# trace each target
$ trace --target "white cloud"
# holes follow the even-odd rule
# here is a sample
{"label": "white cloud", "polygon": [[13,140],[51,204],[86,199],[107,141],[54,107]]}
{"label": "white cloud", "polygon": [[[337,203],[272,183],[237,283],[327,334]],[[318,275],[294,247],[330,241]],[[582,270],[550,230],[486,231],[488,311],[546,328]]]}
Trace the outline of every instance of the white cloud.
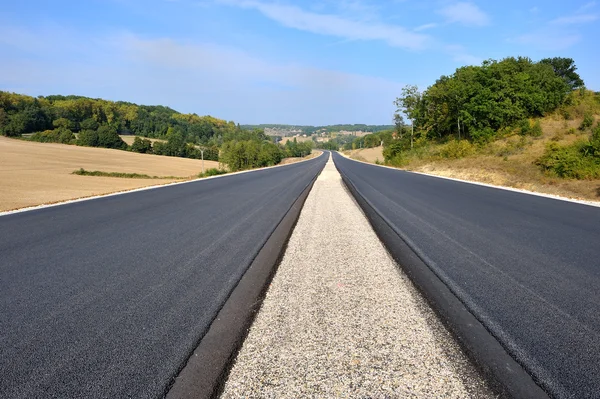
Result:
{"label": "white cloud", "polygon": [[400,26],[376,22],[365,22],[357,19],[353,19],[331,14],[323,14],[305,11],[295,6],[249,0],[220,0],[220,3],[258,10],[265,16],[287,27],[318,34],[338,37],[350,40],[382,40],[391,46],[413,50],[422,49],[428,46],[430,39],[427,35],[412,32]]}
{"label": "white cloud", "polygon": [[543,29],[541,30],[522,35],[510,40],[519,44],[532,46],[546,50],[551,50],[555,51],[559,50],[563,50],[571,47],[580,41],[582,37],[578,34],[567,34],[567,33],[554,30]]}
{"label": "white cloud", "polygon": [[592,14],[584,15],[586,14],[578,14],[576,15],[567,16],[558,18],[551,21],[551,24],[560,25],[576,25],[588,23],[598,20],[598,15]]}
{"label": "white cloud", "polygon": [[490,21],[490,17],[475,4],[467,2],[460,2],[447,6],[438,11],[438,13],[445,17],[447,22],[452,23],[458,23],[467,26],[475,26],[479,27],[489,25]]}
{"label": "white cloud", "polygon": [[429,23],[427,24],[421,25],[416,28],[413,29],[413,31],[418,32],[435,28],[439,25],[435,23]]}
{"label": "white cloud", "polygon": [[[241,49],[209,43],[183,42],[167,38],[147,39],[131,33],[118,32],[108,37],[91,37],[80,34],[67,37],[39,30],[12,42],[10,48],[0,41],[0,52],[11,61],[0,63],[0,87],[19,88],[19,92],[32,95],[75,94],[147,104],[163,104],[183,112],[206,114],[243,123],[288,123],[301,124],[366,123],[391,123],[393,108],[392,100],[402,91],[400,83],[378,77],[318,68],[292,63],[281,63],[253,55]],[[37,53],[39,46],[48,46],[60,38],[68,48],[89,48],[88,43],[94,43],[94,48],[75,57],[52,58],[52,54],[40,53],[40,59],[21,58],[21,53]],[[0,36],[20,29],[4,25],[0,26]],[[30,37],[38,38],[37,42]]]}

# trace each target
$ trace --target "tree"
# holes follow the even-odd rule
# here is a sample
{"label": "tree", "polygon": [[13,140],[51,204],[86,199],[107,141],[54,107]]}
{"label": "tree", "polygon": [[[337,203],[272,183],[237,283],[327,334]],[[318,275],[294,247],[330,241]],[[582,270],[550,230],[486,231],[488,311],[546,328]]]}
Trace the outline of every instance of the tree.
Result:
{"label": "tree", "polygon": [[126,149],[127,145],[121,138],[118,134],[116,128],[105,125],[103,125],[98,128],[97,132],[98,138],[97,146],[106,148],[119,149]]}
{"label": "tree", "polygon": [[406,85],[402,90],[402,96],[396,99],[395,104],[397,108],[395,116],[403,112],[411,122],[411,148],[413,148],[414,136],[414,121],[418,118],[420,105],[422,96],[416,85]]}
{"label": "tree", "polygon": [[79,133],[76,144],[81,146],[85,146],[96,147],[98,146],[99,139],[98,132],[94,130],[83,130],[79,132]]}
{"label": "tree", "polygon": [[135,136],[134,141],[130,147],[131,151],[141,153],[151,153],[152,151],[152,142],[148,139],[143,139],[139,137]]}
{"label": "tree", "polygon": [[555,57],[553,58],[546,58],[541,60],[540,63],[550,65],[553,69],[556,75],[562,78],[567,84],[571,90],[584,86],[584,82],[576,71],[577,69],[574,60],[570,58]]}

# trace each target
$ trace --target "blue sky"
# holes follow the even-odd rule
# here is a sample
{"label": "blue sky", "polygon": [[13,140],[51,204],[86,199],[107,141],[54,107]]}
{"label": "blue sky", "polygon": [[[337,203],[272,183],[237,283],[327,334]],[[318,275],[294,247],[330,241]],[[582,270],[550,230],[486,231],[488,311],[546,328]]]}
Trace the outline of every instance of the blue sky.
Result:
{"label": "blue sky", "polygon": [[242,123],[332,124],[339,123],[391,124],[394,109],[393,101],[405,84],[416,84],[423,90],[439,77],[467,64],[478,64],[484,59],[523,55],[535,60],[555,56],[575,58],[580,74],[589,88],[600,91],[600,1],[520,1],[374,0],[148,0],[10,1],[3,0],[0,10],[0,89],[33,95],[74,94],[147,104],[163,104],[181,111],[213,116]]}

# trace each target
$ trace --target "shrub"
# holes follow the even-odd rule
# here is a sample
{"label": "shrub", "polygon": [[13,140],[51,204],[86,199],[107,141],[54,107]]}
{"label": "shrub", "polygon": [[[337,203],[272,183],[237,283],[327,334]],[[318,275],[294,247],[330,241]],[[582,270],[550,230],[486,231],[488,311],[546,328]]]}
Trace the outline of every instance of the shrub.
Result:
{"label": "shrub", "polygon": [[137,137],[135,137],[133,142],[130,148],[131,151],[141,153],[152,153],[152,142],[148,139]]}
{"label": "shrub", "polygon": [[579,125],[579,130],[583,131],[593,126],[594,120],[593,116],[589,113],[586,113],[580,126]]}
{"label": "shrub", "polygon": [[471,137],[474,142],[482,144],[490,142],[494,137],[495,137],[496,133],[492,128],[488,127],[481,129],[470,132]]}
{"label": "shrub", "polygon": [[200,177],[207,177],[211,176],[222,175],[228,173],[226,170],[214,168],[209,168],[211,169],[207,169],[204,173],[200,173],[199,176]]}
{"label": "shrub", "polygon": [[60,134],[58,140],[59,143],[66,144],[72,144],[75,142],[76,138],[74,134],[71,130],[67,129],[60,129]]}
{"label": "shrub", "polygon": [[94,130],[84,130],[79,133],[76,144],[82,146],[84,146],[97,147],[99,138],[98,136],[98,132]]}
{"label": "shrub", "polygon": [[[549,143],[543,156],[535,162],[545,171],[551,173],[563,178],[588,179],[592,179],[600,177],[600,157],[593,155],[594,150],[592,142],[581,141],[568,146],[560,146],[555,143]],[[600,156],[600,141],[599,139],[598,152]]]}
{"label": "shrub", "polygon": [[543,132],[541,125],[540,120],[536,120],[534,124],[529,133],[530,135],[534,137],[538,137],[542,136]]}
{"label": "shrub", "polygon": [[117,132],[115,128],[108,126],[104,125],[99,127],[97,132],[98,136],[98,146],[100,147],[118,149],[126,149],[127,145],[120,137]]}
{"label": "shrub", "polygon": [[475,148],[469,141],[465,140],[453,140],[445,145],[440,151],[440,155],[445,158],[457,159],[467,157],[475,152]]}
{"label": "shrub", "polygon": [[55,142],[53,143],[59,142],[60,133],[56,130],[47,130],[42,132],[38,132],[32,135],[30,138],[31,141],[42,142],[46,143]]}
{"label": "shrub", "polygon": [[531,130],[531,125],[529,120],[527,119],[523,119],[518,123],[518,127],[521,135],[526,136],[524,135],[529,135]]}

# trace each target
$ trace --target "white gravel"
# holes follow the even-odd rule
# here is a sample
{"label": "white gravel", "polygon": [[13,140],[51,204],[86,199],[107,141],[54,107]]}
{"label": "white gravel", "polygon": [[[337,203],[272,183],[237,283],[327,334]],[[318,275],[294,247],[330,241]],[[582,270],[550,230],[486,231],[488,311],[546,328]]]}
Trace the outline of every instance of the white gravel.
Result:
{"label": "white gravel", "polygon": [[316,182],[305,204],[279,269],[269,289],[261,309],[237,358],[221,398],[290,398],[309,397],[396,398],[401,397],[442,398],[492,397],[490,392],[420,295],[390,257],[359,208],[345,189],[331,159]]}

